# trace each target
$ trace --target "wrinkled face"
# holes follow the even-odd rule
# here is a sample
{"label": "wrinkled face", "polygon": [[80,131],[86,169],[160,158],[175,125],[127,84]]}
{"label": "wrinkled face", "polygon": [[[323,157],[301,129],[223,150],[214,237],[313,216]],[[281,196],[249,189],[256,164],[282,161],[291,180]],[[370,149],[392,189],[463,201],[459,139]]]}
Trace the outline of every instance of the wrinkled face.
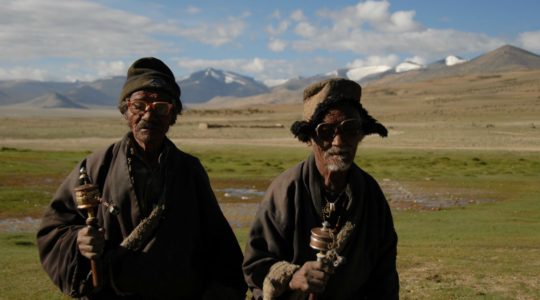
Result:
{"label": "wrinkled face", "polygon": [[360,115],[358,112],[347,105],[330,109],[324,118],[322,123],[318,124],[316,131],[312,139],[313,150],[317,165],[325,167],[328,172],[342,172],[348,170],[352,164],[355,156],[358,144],[365,136],[361,130]]}
{"label": "wrinkled face", "polygon": [[163,141],[172,121],[172,99],[168,96],[155,91],[147,91],[141,90],[133,93],[128,100],[128,108],[124,114],[130,128],[137,143],[143,147],[150,145],[159,146]]}

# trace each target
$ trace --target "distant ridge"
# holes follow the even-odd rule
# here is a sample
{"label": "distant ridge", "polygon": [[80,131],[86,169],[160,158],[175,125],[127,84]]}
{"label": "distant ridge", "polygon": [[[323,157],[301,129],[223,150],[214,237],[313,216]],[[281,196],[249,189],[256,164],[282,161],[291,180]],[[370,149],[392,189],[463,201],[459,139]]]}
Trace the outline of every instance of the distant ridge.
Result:
{"label": "distant ridge", "polygon": [[[405,83],[422,82],[469,75],[487,75],[515,71],[540,70],[540,55],[510,45],[506,45],[468,61],[457,56],[452,55],[424,66],[406,61],[394,68],[387,66],[356,67],[344,68],[313,76],[292,78],[279,85],[270,88],[254,79],[234,72],[209,68],[193,73],[188,77],[178,81],[182,91],[181,100],[188,105],[215,105],[221,107],[264,104],[300,103],[303,89],[311,83],[332,77],[345,77],[358,82],[363,86],[376,85],[390,86]],[[118,99],[118,95],[126,78],[123,75],[86,82],[46,82],[30,80],[10,80],[0,81],[0,106],[32,105],[37,108],[76,107],[81,108],[116,107]]]}
{"label": "distant ridge", "polygon": [[472,60],[468,64],[462,65],[462,69],[470,72],[479,73],[511,71],[539,69],[540,67],[540,56],[520,48],[509,45],[505,45],[491,52],[489,52]]}
{"label": "distant ridge", "polygon": [[481,75],[512,71],[529,70],[540,69],[540,56],[522,49],[510,45],[506,45],[466,62],[444,67],[432,65],[432,67],[395,74],[379,77],[369,81],[364,81],[368,84],[385,84],[389,85],[403,83],[408,83],[431,80],[439,78],[473,74]]}
{"label": "distant ridge", "polygon": [[73,101],[65,96],[61,95],[62,94],[52,92],[38,97],[31,100],[23,104],[27,106],[43,108],[69,108],[86,109],[86,107]]}
{"label": "distant ridge", "polygon": [[72,90],[71,90],[64,95],[71,100],[82,105],[87,105],[91,106],[95,105],[104,106],[109,106],[116,105],[114,99],[110,99],[110,97],[104,93],[88,85],[85,85]]}
{"label": "distant ridge", "polygon": [[37,97],[48,93],[55,92],[62,94],[74,86],[74,83],[66,82],[46,82],[31,80],[10,80],[8,81],[0,81],[0,101],[0,105],[8,105],[26,102]]}

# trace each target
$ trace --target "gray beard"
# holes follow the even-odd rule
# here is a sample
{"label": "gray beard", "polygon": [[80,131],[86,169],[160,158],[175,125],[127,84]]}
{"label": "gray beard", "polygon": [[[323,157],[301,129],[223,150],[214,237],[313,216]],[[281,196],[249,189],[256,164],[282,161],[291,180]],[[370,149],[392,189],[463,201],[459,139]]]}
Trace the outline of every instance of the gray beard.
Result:
{"label": "gray beard", "polygon": [[327,160],[330,160],[327,165],[326,167],[328,171],[333,172],[340,172],[346,171],[351,167],[352,163],[352,160],[351,162],[347,162],[345,161],[343,156],[339,155],[335,155],[341,152],[350,152],[351,150],[352,149],[344,148],[340,148],[332,147],[325,152],[324,155]]}
{"label": "gray beard", "polygon": [[327,170],[331,172],[340,172],[346,171],[350,168],[351,164],[352,163],[347,163],[345,162],[341,159],[338,160],[333,162],[327,165]]}

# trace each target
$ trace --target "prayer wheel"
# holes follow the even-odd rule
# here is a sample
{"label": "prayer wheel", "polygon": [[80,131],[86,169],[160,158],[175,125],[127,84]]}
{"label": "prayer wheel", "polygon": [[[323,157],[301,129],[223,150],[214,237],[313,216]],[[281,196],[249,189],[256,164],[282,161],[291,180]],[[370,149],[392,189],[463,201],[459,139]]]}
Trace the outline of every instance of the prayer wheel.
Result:
{"label": "prayer wheel", "polygon": [[[74,188],[75,198],[77,204],[77,208],[86,212],[87,214],[86,225],[93,227],[98,227],[96,216],[96,212],[97,208],[100,203],[100,193],[97,185],[91,184],[85,168],[84,167],[80,169],[80,175],[79,180],[81,184],[80,186]],[[101,286],[101,277],[98,270],[98,264],[97,259],[91,259],[92,280],[93,286],[96,288]]]}
{"label": "prayer wheel", "polygon": [[[317,261],[321,261],[325,257],[325,253],[333,247],[334,242],[334,238],[332,230],[329,226],[328,222],[324,221],[321,227],[316,227],[311,230],[310,247],[314,249],[319,251],[317,254]],[[316,300],[317,295],[313,293],[309,293],[309,300]]]}

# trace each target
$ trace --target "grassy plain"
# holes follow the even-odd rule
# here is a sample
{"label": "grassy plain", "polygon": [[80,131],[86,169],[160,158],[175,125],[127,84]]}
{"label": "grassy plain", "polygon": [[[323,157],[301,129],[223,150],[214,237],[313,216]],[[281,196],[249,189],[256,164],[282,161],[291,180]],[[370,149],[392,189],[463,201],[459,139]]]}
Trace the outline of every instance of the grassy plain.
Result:
{"label": "grassy plain", "polygon": [[[369,137],[362,142],[356,161],[379,181],[392,206],[399,238],[398,260],[402,299],[540,299],[540,177],[540,72],[466,77],[398,86],[369,86],[365,89],[363,103],[369,112],[389,128],[389,138]],[[91,151],[111,143],[127,131],[124,122],[115,110],[50,110],[30,111],[1,109],[0,114],[0,228],[0,266],[0,299],[63,299],[40,268],[33,232],[10,232],[10,221],[39,216],[63,178],[77,162]],[[226,188],[264,190],[274,176],[307,156],[309,148],[295,141],[288,131],[290,123],[301,118],[301,107],[297,105],[259,105],[257,109],[187,110],[168,134],[180,148],[199,157],[208,172],[220,203],[235,229],[240,245],[245,245],[248,228],[260,195],[245,200],[227,196]],[[214,125],[201,130],[201,124]]]}
{"label": "grassy plain", "polygon": [[[396,193],[385,182],[399,181],[414,197],[407,199],[389,199],[394,211],[396,227],[400,237],[398,264],[401,277],[402,299],[533,299],[539,296],[538,272],[540,259],[540,206],[537,183],[540,179],[540,157],[530,152],[492,152],[460,150],[400,150],[361,149],[356,161],[376,177],[390,196]],[[37,215],[49,201],[53,190],[76,161],[88,153],[4,149],[0,153],[0,202],[3,217]],[[218,149],[210,145],[190,145],[186,150],[200,157],[211,177],[214,188],[231,187],[254,187],[262,191],[273,177],[305,156],[308,150],[303,148],[256,146],[223,146]],[[5,255],[0,256],[0,262],[4,267],[0,273],[0,294],[9,299],[46,299],[61,298],[39,266],[33,233],[5,233],[0,233],[0,247]],[[438,195],[450,203],[459,198],[468,200],[457,206],[442,209],[438,208],[415,206],[414,199],[434,196]],[[235,228],[240,244],[244,246],[248,227]],[[217,192],[220,202],[225,203],[232,201]],[[29,193],[27,187],[30,181],[34,184]],[[19,191],[14,197],[9,190]]]}

